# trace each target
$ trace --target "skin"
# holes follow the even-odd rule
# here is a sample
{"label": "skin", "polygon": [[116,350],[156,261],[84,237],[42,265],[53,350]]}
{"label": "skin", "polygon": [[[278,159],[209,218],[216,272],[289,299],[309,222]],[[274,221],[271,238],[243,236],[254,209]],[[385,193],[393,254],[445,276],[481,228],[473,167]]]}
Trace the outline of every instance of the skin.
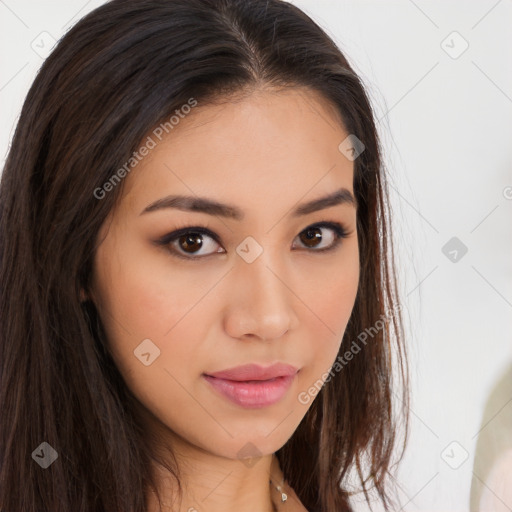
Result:
{"label": "skin", "polygon": [[[293,219],[288,213],[298,205],[345,187],[353,193],[353,164],[337,147],[348,135],[331,105],[314,92],[303,88],[281,90],[259,89],[236,101],[195,107],[124,179],[121,200],[101,229],[89,295],[99,310],[114,358],[126,383],[147,411],[147,428],[166,446],[171,447],[178,459],[184,493],[181,505],[174,504],[174,511],[238,512],[250,505],[253,512],[270,512],[278,494],[269,483],[269,475],[281,482],[282,474],[274,454],[291,437],[312,403],[299,403],[298,394],[308,390],[333,365],[356,298],[359,276],[359,258],[356,225],[356,208],[349,204],[337,205]],[[300,369],[285,396],[278,403],[258,409],[246,409],[230,402],[216,392],[201,375],[252,362],[267,365],[277,361],[289,363]],[[243,221],[168,208],[140,215],[145,206],[170,194],[198,195],[235,205],[245,213]],[[308,247],[299,235],[312,224],[321,221],[341,222],[349,233],[335,249],[321,253],[313,246]],[[172,246],[191,261],[173,256],[170,248],[153,242],[176,229],[202,224],[219,236],[220,243],[202,234],[203,247],[174,241]],[[149,339],[160,349],[160,355],[147,367],[133,353],[143,339]],[[244,260],[235,250],[250,235],[264,250],[251,264]],[[172,483],[163,469],[157,468],[163,501],[171,511]],[[322,227],[319,248],[331,246],[337,235],[330,227]],[[304,510],[292,489],[285,487],[290,496],[283,510]],[[252,445],[253,464],[240,460],[239,451]],[[148,512],[158,511],[155,500],[149,499]]]}

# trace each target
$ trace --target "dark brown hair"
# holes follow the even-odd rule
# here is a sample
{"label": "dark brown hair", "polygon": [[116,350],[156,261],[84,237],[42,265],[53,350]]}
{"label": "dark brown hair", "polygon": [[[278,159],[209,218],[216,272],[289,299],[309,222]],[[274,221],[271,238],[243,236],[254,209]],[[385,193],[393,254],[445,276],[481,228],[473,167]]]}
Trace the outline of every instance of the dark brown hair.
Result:
{"label": "dark brown hair", "polygon": [[[297,7],[279,0],[113,0],[92,11],[66,33],[42,66],[24,102],[0,183],[0,413],[0,512],[143,512],[149,487],[153,483],[152,462],[161,459],[142,429],[138,405],[113,362],[99,317],[91,302],[80,302],[80,289],[87,289],[98,231],[120,196],[122,185],[99,199],[94,191],[102,187],[138,148],[145,135],[193,97],[200,105],[263,85],[276,88],[301,87],[320,93],[338,111],[346,132],[355,135],[366,147],[354,163],[354,192],[358,203],[357,225],[360,260],[360,280],[356,300],[339,352],[342,356],[361,335],[373,327],[371,338],[357,355],[322,387],[304,418],[288,442],[276,453],[286,479],[310,512],[351,511],[346,480],[352,469],[360,479],[359,486],[369,501],[367,490],[374,489],[387,510],[392,499],[387,486],[401,418],[404,425],[403,448],[407,438],[408,375],[395,271],[387,191],[373,111],[360,79],[329,36]],[[44,440],[58,452],[58,459],[44,471],[30,455]],[[395,354],[401,385],[400,416],[395,416],[393,372]]]}

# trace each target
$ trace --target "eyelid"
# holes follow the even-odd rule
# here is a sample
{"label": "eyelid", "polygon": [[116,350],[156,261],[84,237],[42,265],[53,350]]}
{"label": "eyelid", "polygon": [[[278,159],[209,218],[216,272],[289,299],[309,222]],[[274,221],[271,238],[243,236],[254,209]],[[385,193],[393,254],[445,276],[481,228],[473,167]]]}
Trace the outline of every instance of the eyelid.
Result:
{"label": "eyelid", "polygon": [[[310,224],[300,231],[297,236],[309,229],[320,227],[331,229],[335,234],[335,239],[331,246],[320,249],[302,247],[301,250],[312,253],[319,252],[317,253],[327,252],[331,250],[335,250],[340,244],[344,238],[346,238],[352,234],[353,230],[348,229],[345,223],[338,221],[332,221],[324,220]],[[167,234],[154,242],[160,246],[169,246],[174,241],[184,235],[190,233],[204,234],[208,236],[221,246],[223,246],[218,235],[210,230],[206,225],[188,225],[182,228],[179,228]],[[221,253],[215,252],[201,256],[196,256],[192,255],[188,256],[176,250],[169,248],[169,252],[174,256],[187,260],[198,260]]]}
{"label": "eyelid", "polygon": [[218,243],[221,244],[219,236],[215,233],[209,230],[206,226],[198,225],[190,225],[185,227],[175,230],[165,235],[156,242],[160,244],[166,245],[176,238],[180,237],[191,232],[209,235],[213,239]]}

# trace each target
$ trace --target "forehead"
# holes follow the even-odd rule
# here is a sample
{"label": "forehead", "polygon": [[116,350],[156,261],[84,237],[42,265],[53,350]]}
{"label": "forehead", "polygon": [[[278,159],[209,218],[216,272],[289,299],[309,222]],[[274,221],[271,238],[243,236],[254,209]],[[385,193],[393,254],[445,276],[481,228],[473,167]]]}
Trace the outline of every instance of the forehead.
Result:
{"label": "forehead", "polygon": [[245,211],[259,213],[278,204],[291,206],[301,200],[325,194],[341,187],[353,190],[353,163],[337,148],[348,135],[338,114],[329,102],[316,93],[307,89],[260,90],[240,98],[211,105],[198,104],[186,114],[181,114],[177,124],[163,132],[159,139],[152,130],[148,135],[156,144],[126,177],[121,203],[138,214],[152,201],[171,193],[214,197],[218,200],[237,204]]}

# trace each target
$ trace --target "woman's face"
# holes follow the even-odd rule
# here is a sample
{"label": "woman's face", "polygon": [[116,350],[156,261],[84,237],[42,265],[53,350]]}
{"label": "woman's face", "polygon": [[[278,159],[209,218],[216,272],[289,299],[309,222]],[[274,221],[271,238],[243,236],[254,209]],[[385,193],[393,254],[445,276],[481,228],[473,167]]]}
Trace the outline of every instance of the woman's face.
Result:
{"label": "woman's face", "polygon": [[[99,311],[114,358],[129,388],[171,438],[229,459],[273,453],[286,443],[305,415],[335,359],[355,301],[360,276],[355,207],[350,201],[313,202],[346,188],[345,197],[353,193],[353,161],[337,147],[349,136],[324,100],[305,88],[282,91],[259,91],[238,102],[202,107],[199,103],[159,140],[153,133],[149,134],[156,143],[126,177],[121,201],[101,229],[90,294]],[[294,366],[299,371],[269,382],[268,375],[228,375],[226,379],[205,377],[210,374],[252,363],[265,367],[278,363]],[[189,226],[191,233],[173,237],[167,235]],[[348,236],[339,237],[334,226],[341,223]],[[189,196],[188,200],[172,201],[168,196]],[[273,376],[284,374],[278,368]]]}

